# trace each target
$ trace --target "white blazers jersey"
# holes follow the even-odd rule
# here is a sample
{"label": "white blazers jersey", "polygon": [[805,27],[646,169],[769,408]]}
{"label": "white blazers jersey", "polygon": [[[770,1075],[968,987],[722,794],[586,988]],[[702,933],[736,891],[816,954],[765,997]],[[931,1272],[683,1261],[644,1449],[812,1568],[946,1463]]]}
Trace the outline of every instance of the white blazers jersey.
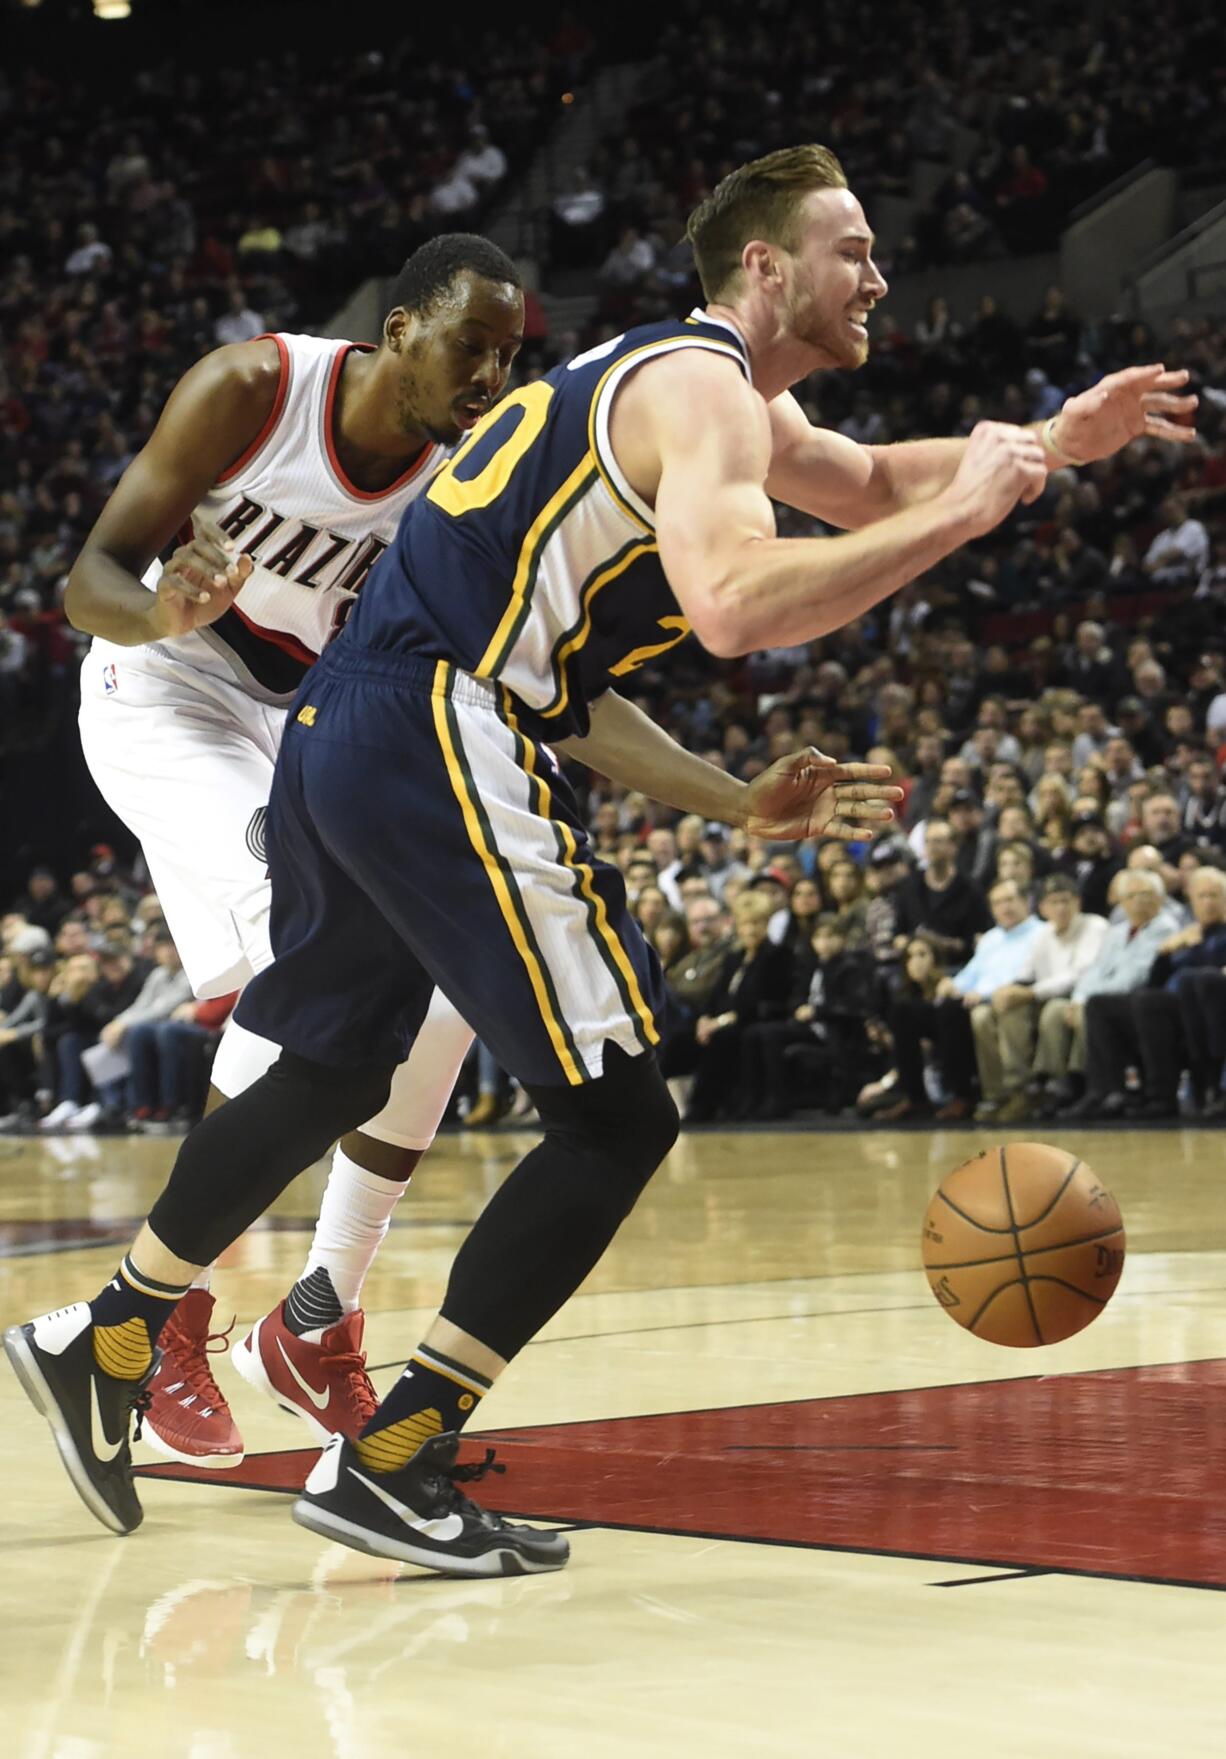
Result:
{"label": "white blazers jersey", "polygon": [[[235,684],[258,701],[288,703],[306,671],[343,625],[371,568],[392,539],[405,508],[425,489],[448,454],[442,446],[429,444],[388,489],[373,494],[356,487],[347,476],[334,444],[335,404],[346,356],[365,345],[305,335],[273,335],[280,357],[280,379],[273,408],[262,430],[198,505],[175,547],[197,529],[221,536],[256,564],[232,608],[215,623],[184,637],[154,644],[145,651]],[[162,566],[160,559],[147,572],[144,584],[155,588]],[[137,654],[127,648],[123,656],[130,667]]]}

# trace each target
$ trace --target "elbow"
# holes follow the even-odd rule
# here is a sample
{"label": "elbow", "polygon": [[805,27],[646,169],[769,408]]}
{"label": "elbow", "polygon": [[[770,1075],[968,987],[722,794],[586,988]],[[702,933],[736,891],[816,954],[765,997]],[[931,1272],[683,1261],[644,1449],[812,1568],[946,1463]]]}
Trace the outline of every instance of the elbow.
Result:
{"label": "elbow", "polygon": [[754,651],[762,644],[757,631],[752,628],[752,617],[746,595],[737,582],[719,583],[704,594],[702,605],[688,612],[692,631],[704,649],[714,656],[723,659],[735,659]]}
{"label": "elbow", "polygon": [[87,634],[94,634],[89,613],[89,594],[88,587],[82,577],[83,551],[70,572],[62,604],[65,616],[74,629]]}

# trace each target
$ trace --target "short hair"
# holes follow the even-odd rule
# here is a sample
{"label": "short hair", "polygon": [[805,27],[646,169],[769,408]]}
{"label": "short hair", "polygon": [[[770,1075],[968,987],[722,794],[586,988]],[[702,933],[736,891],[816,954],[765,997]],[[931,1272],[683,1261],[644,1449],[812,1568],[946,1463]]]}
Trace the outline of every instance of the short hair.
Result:
{"label": "short hair", "polygon": [[780,149],[741,166],[725,176],[691,213],[686,229],[705,297],[712,301],[724,294],[740,271],[743,247],[756,236],[790,251],[796,247],[801,203],[806,195],[818,189],[847,187],[847,178],[837,158],[828,148],[813,143]]}
{"label": "short hair", "polygon": [[989,889],[988,894],[989,901],[1000,891],[1007,888],[1011,889],[1017,893],[1020,899],[1025,900],[1025,895],[1017,881],[1013,879],[1003,878],[995,881]]}
{"label": "short hair", "polygon": [[1043,883],[1041,889],[1041,895],[1045,898],[1061,894],[1071,895],[1080,901],[1080,896],[1077,885],[1069,874],[1058,873],[1048,876]]}
{"label": "short hair", "polygon": [[1120,873],[1127,876],[1131,881],[1141,883],[1161,899],[1165,899],[1167,895],[1165,885],[1158,874],[1149,869],[1140,869],[1126,868]]}
{"label": "short hair", "polygon": [[396,277],[390,290],[388,310],[402,308],[422,315],[431,310],[451,287],[457,275],[466,271],[488,281],[522,287],[522,278],[512,259],[500,248],[482,236],[468,233],[444,233],[429,239],[410,255]]}

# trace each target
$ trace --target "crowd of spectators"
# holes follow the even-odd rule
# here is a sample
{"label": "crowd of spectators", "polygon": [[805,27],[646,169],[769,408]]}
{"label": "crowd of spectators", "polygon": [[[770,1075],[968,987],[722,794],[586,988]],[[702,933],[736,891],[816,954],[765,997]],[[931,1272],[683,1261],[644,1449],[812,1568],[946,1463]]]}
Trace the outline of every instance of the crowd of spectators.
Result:
{"label": "crowd of spectators", "polygon": [[135,69],[125,83],[33,70],[0,76],[0,736],[34,718],[48,699],[45,678],[65,672],[74,651],[56,611],[66,571],[97,511],[152,430],[169,390],[187,367],[211,347],[322,320],[368,275],[396,273],[409,251],[439,230],[478,229],[502,189],[557,117],[560,90],[583,79],[591,48],[586,31],[564,18],[551,40],[511,21],[484,35],[468,28],[460,46],[423,53],[410,34],[381,52],[334,49],[322,63],[287,51],[206,72],[173,62]]}
{"label": "crowd of spectators", "polygon": [[913,208],[911,226],[886,264],[887,272],[1052,248],[1074,207],[1147,158],[1175,167],[1226,162],[1226,118],[1217,99],[1224,42],[1220,21],[1190,0],[1165,0],[1156,13],[1133,4],[1087,15],[1047,0],[1024,10],[968,9],[949,0],[919,8],[900,0],[875,7],[869,23],[862,8],[837,0],[815,13],[780,0],[760,0],[752,7],[693,1],[671,10],[652,48],[657,57],[654,87],[556,199],[550,221],[555,252],[569,265],[599,266],[611,304],[645,274],[685,282],[688,266],[681,239],[687,212],[736,163],[799,140],[820,140],[835,150],[868,211],[884,195],[912,201],[936,178],[933,195]]}
{"label": "crowd of spectators", "polygon": [[0,1132],[22,1134],[89,1134],[184,1130],[202,1114],[213,1053],[236,996],[196,1002],[154,892],[118,865],[110,847],[98,844],[64,889],[48,868],[34,868],[21,895],[0,921]]}

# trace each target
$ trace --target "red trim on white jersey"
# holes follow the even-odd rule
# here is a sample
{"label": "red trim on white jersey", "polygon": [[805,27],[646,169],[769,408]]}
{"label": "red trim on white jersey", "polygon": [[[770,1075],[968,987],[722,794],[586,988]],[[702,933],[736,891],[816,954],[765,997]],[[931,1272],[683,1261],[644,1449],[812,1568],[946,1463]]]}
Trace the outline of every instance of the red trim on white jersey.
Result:
{"label": "red trim on white jersey", "polygon": [[330,374],[323,416],[323,434],[329,462],[338,482],[345,492],[359,502],[370,503],[382,501],[406,487],[428,462],[436,450],[435,444],[429,441],[401,476],[383,490],[374,492],[364,491],[352,482],[339,458],[333,439],[333,422],[335,401],[345,360],[350,352],[375,352],[369,344],[347,343],[339,348]]}
{"label": "red trim on white jersey", "polygon": [[222,485],[231,480],[252,461],[267,442],[276,428],[282,414],[289,388],[291,366],[289,350],[281,336],[274,333],[269,333],[253,340],[260,341],[271,339],[276,344],[280,362],[278,386],[272,409],[265,423],[247,448],[217,479],[217,484]]}

